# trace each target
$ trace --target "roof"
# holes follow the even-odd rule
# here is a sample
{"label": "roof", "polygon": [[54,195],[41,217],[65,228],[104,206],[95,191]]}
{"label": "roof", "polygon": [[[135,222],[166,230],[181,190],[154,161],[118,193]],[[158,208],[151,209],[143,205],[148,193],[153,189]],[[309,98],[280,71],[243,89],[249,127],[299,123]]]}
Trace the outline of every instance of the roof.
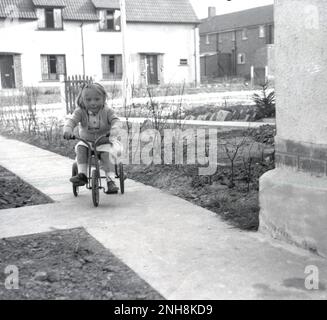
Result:
{"label": "roof", "polygon": [[189,0],[126,0],[126,11],[127,21],[132,22],[145,22],[168,23],[200,23]]}
{"label": "roof", "polygon": [[65,1],[63,0],[32,0],[33,4],[37,7],[39,6],[44,7],[65,7]]}
{"label": "roof", "polygon": [[[5,18],[11,13],[10,8],[19,8],[19,18],[30,19],[37,19],[35,11],[35,6],[63,6],[63,20],[91,21],[98,21],[99,19],[96,8],[114,8],[110,6],[115,6],[119,5],[119,0],[0,0],[0,18]],[[142,22],[165,23],[186,23],[193,24],[200,23],[189,0],[126,0],[126,17],[128,22]]]}
{"label": "roof", "polygon": [[200,34],[215,32],[222,32],[224,31],[242,28],[254,25],[258,25],[270,23],[274,22],[274,5],[269,5],[245,10],[222,15],[218,15],[210,18],[203,19],[199,27]]}
{"label": "roof", "polygon": [[18,17],[21,19],[37,19],[36,15],[32,1],[33,0],[1,0],[0,3],[0,18],[5,18],[9,16],[9,15],[14,16],[15,16],[16,8],[18,8]]}
{"label": "roof", "polygon": [[120,1],[118,0],[91,0],[95,8],[102,9],[119,9],[120,7]]}
{"label": "roof", "polygon": [[66,4],[66,6],[63,10],[63,19],[66,20],[89,21],[98,21],[99,19],[98,15],[94,6],[90,0],[64,0]]}

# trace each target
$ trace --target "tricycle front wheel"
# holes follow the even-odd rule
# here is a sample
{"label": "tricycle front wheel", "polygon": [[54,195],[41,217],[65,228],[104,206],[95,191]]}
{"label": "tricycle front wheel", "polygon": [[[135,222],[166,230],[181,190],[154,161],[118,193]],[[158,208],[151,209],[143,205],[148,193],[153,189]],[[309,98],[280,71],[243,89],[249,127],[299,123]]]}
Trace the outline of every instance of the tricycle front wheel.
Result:
{"label": "tricycle front wheel", "polygon": [[93,203],[95,207],[98,207],[99,203],[99,174],[97,170],[95,168],[92,172],[92,197]]}

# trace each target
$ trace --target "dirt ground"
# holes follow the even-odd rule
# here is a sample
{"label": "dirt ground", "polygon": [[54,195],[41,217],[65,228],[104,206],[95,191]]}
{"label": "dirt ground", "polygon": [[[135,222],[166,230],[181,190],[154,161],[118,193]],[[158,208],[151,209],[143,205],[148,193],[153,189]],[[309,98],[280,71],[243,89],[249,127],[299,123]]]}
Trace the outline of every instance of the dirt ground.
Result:
{"label": "dirt ground", "polygon": [[11,172],[0,166],[0,209],[16,208],[26,206],[49,203],[53,201],[52,200],[31,186],[27,184],[22,180]]}
{"label": "dirt ground", "polygon": [[[165,299],[129,268],[93,238],[82,228],[60,231],[56,231],[34,235],[0,239],[0,300],[99,300],[160,300]],[[7,279],[8,275],[13,271],[12,266],[18,267],[18,289],[8,289],[8,284],[15,284]],[[9,268],[6,275],[6,268]]]}

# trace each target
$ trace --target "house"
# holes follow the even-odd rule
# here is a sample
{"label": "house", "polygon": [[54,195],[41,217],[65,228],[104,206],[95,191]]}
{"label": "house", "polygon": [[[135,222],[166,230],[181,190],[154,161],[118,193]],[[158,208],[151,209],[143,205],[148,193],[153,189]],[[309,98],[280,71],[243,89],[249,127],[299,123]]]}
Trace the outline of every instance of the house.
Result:
{"label": "house", "polygon": [[216,15],[216,10],[213,6],[208,8],[208,18],[202,20],[200,27],[200,45],[201,67],[201,76],[203,79],[227,76],[238,76],[250,79],[251,75],[251,66],[253,66],[253,70],[258,78],[270,77],[273,76],[274,63],[273,54],[274,32],[274,14],[273,5],[270,5],[222,15]]}
{"label": "house", "polygon": [[[123,73],[122,52],[121,12],[119,0],[0,0],[0,70],[1,74],[0,89],[19,88],[24,86],[59,87],[61,75],[85,74],[93,77],[105,85],[121,82]],[[199,81],[200,73],[199,43],[198,26],[199,22],[189,0],[126,0],[126,15],[127,25],[125,35],[126,41],[127,63],[126,74],[130,82],[136,85],[159,85],[171,83],[193,83]]]}

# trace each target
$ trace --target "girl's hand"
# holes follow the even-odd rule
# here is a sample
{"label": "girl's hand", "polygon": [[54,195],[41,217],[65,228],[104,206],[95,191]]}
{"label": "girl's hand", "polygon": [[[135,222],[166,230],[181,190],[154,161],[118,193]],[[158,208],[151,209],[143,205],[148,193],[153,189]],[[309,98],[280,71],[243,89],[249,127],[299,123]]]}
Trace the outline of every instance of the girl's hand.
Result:
{"label": "girl's hand", "polygon": [[109,138],[107,137],[102,137],[98,143],[98,145],[104,144],[108,144],[109,142]]}
{"label": "girl's hand", "polygon": [[63,137],[68,140],[73,138],[74,136],[72,132],[73,131],[65,131]]}

